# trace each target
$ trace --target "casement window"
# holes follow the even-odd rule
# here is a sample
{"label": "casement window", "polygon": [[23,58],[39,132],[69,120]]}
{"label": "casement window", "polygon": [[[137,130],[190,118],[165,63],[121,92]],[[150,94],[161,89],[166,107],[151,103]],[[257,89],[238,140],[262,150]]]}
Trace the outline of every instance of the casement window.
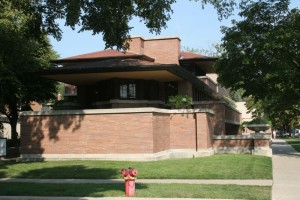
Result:
{"label": "casement window", "polygon": [[123,83],[121,84],[120,85],[120,98],[123,99],[136,99],[136,84],[134,83]]}

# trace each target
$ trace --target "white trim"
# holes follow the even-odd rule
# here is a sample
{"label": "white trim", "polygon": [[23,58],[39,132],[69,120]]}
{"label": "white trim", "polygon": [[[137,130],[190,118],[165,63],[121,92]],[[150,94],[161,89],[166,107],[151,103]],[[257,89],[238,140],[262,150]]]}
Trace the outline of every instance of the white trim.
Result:
{"label": "white trim", "polygon": [[96,102],[92,104],[98,106],[98,105],[102,105],[114,103],[118,103],[135,104],[139,103],[152,104],[164,104],[162,105],[166,104],[162,101],[156,100],[150,101],[152,100],[128,100],[112,99],[113,100],[106,101]]}
{"label": "white trim", "polygon": [[253,139],[253,136],[251,135],[213,135],[213,139],[216,140],[239,140],[243,139],[241,140],[249,139],[249,140]]}
{"label": "white trim", "polygon": [[110,114],[131,113],[156,113],[177,114],[185,114],[202,113],[206,113],[215,114],[213,110],[209,109],[171,109],[173,110],[155,108],[151,107],[143,107],[139,108],[126,108],[106,109],[96,109],[76,110],[62,110],[42,111],[38,112],[32,111],[25,111],[20,113],[20,116],[41,116],[50,115],[48,116],[55,115],[82,115],[103,114]]}
{"label": "white trim", "polygon": [[260,140],[258,139],[265,140],[270,140],[271,138],[270,134],[264,133],[252,133],[254,134],[246,135],[213,135],[213,139],[216,140],[236,140],[247,139],[251,139]]}
{"label": "white trim", "polygon": [[153,161],[169,159],[180,158],[190,158],[208,156],[213,155],[214,151],[211,149],[196,151],[192,149],[172,149],[170,150],[162,151],[157,153],[141,154],[85,154],[21,154],[20,159],[23,160],[29,160],[27,161],[34,160],[105,160],[126,161]]}
{"label": "white trim", "polygon": [[174,39],[178,39],[180,42],[181,40],[179,36],[167,36],[157,37],[153,37],[147,38],[142,36],[136,35],[138,36],[132,36],[131,39],[138,38],[140,38],[145,41],[152,40],[163,40]]}

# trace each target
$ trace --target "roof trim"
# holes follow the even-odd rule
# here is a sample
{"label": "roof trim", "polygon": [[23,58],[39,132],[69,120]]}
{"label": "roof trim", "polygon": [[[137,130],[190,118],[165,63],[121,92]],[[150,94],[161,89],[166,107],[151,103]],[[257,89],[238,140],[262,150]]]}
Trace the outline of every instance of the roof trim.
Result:
{"label": "roof trim", "polygon": [[218,95],[204,83],[195,76],[193,75],[182,67],[181,67],[177,65],[177,66],[169,70],[172,73],[184,79],[185,80],[187,80],[194,84],[194,85],[202,91],[211,96],[218,98]]}
{"label": "roof trim", "polygon": [[91,67],[77,68],[59,67],[35,73],[42,76],[45,75],[66,74],[75,74],[87,73],[116,72],[121,72],[140,71],[145,71],[164,70],[169,70],[179,65],[171,64],[167,64],[163,65],[148,65],[144,67],[142,66],[130,66],[108,67],[103,67],[99,68]]}
{"label": "roof trim", "polygon": [[207,57],[209,58],[181,58],[180,57],[179,62],[183,62],[196,61],[215,61],[219,59],[220,58]]}
{"label": "roof trim", "polygon": [[148,61],[153,62],[155,61],[155,59],[150,57],[143,54],[139,54],[141,55],[135,54],[137,55],[133,55],[115,56],[102,57],[94,58],[69,58],[56,60],[52,60],[51,62],[57,64],[75,63],[90,62],[101,61],[111,59],[116,59],[116,58],[120,59],[133,58],[137,58],[139,59]]}
{"label": "roof trim", "polygon": [[145,41],[154,40],[164,40],[173,39],[177,39],[181,41],[180,37],[178,36],[169,36],[155,37],[146,38],[142,36],[137,36],[139,35],[130,37],[130,39],[140,38]]}

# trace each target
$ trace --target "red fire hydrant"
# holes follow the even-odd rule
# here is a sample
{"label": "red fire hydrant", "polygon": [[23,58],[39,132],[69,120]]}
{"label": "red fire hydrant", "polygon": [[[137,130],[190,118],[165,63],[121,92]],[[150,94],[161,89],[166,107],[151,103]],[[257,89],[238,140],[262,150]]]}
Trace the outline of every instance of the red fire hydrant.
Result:
{"label": "red fire hydrant", "polygon": [[123,177],[125,181],[125,192],[126,196],[134,196],[135,192],[135,180],[138,173],[138,171],[136,169],[128,167],[130,168],[126,169],[122,169],[121,171],[121,174]]}

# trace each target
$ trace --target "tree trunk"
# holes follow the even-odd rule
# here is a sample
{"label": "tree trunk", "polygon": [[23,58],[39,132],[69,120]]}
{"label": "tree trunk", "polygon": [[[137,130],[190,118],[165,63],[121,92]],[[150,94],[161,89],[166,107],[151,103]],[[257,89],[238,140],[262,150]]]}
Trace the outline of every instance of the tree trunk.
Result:
{"label": "tree trunk", "polygon": [[17,105],[9,105],[9,107],[11,112],[9,116],[9,121],[11,128],[11,138],[14,144],[16,144],[18,139],[17,125],[18,119],[18,112]]}

